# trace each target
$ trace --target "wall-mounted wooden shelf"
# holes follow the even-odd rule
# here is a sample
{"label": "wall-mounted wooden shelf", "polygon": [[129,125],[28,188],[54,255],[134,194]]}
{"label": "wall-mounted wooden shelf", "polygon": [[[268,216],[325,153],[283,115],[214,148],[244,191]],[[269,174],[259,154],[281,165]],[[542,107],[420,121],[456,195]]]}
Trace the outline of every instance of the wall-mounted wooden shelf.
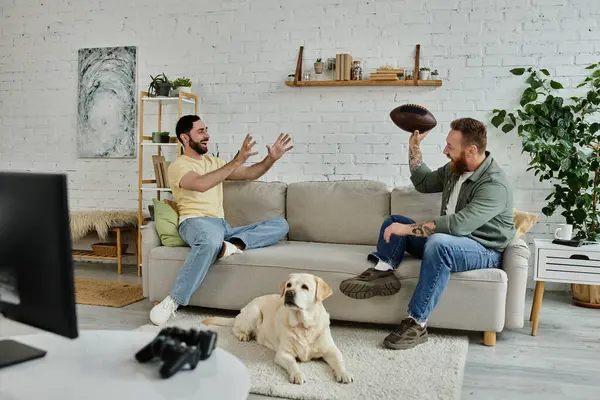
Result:
{"label": "wall-mounted wooden shelf", "polygon": [[416,84],[414,80],[392,80],[388,81],[374,80],[355,80],[343,81],[330,80],[326,81],[300,81],[296,82],[292,81],[285,81],[286,86],[297,87],[324,86],[430,86],[442,86],[442,80],[416,80]]}
{"label": "wall-mounted wooden shelf", "polygon": [[311,86],[315,87],[334,86],[406,86],[419,87],[417,86],[435,87],[442,86],[442,80],[418,80],[419,71],[420,51],[420,46],[418,43],[416,47],[414,67],[414,78],[407,80],[391,80],[387,81],[383,80],[331,80],[321,81],[317,80],[307,81],[302,81],[302,63],[304,46],[300,46],[294,80],[285,82],[286,86],[295,87],[307,87]]}

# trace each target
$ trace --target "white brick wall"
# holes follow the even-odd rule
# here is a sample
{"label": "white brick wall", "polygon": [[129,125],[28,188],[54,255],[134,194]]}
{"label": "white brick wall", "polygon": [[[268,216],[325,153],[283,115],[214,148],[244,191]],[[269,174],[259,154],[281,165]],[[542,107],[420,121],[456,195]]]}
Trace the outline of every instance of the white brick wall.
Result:
{"label": "white brick wall", "polygon": [[[281,130],[293,134],[295,149],[264,178],[289,182],[306,180],[377,179],[396,186],[408,183],[407,134],[394,127],[388,116],[390,109],[410,101],[431,108],[440,122],[423,147],[425,160],[433,168],[448,161],[440,154],[451,119],[470,115],[489,123],[492,108],[516,106],[523,79],[511,76],[508,71],[519,64],[546,67],[568,87],[574,87],[584,73],[585,64],[598,60],[600,51],[600,2],[594,0],[453,0],[377,1],[307,0],[300,3],[287,0],[122,1],[6,0],[0,3],[0,169],[68,172],[71,208],[78,209],[102,207],[136,209],[138,160],[85,160],[77,158],[76,119],[77,50],[83,47],[137,45],[139,50],[138,89],[146,90],[150,74],[184,75],[191,77],[201,101],[200,113],[210,127],[214,150],[230,158],[249,129],[259,140],[260,159],[265,153],[264,144],[273,140]],[[415,43],[422,44],[421,64],[439,69],[445,85],[437,88],[365,87],[288,88],[282,84],[287,74],[294,71],[298,47],[305,44],[305,68],[311,68],[315,57],[333,57],[336,52],[349,52],[365,63],[365,75],[384,63],[411,67]],[[526,162],[516,135],[507,136],[490,126],[490,149],[515,182],[516,207],[539,212],[543,204],[545,189],[525,170]],[[560,217],[542,220],[532,231],[539,235],[549,234]],[[163,128],[174,131],[176,108],[167,108]],[[150,130],[156,126],[155,114],[144,122]]]}

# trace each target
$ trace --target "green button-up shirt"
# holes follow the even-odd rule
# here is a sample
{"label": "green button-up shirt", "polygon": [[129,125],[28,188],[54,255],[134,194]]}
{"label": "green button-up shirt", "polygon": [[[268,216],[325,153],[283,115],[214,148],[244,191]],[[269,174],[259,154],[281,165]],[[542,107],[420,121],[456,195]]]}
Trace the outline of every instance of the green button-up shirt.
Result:
{"label": "green button-up shirt", "polygon": [[436,232],[449,234],[457,236],[466,236],[481,243],[485,247],[502,251],[515,236],[515,229],[513,219],[513,196],[512,189],[507,176],[490,154],[486,150],[486,158],[473,174],[465,180],[461,186],[454,214],[446,215],[446,208],[450,195],[459,177],[450,170],[450,162],[432,172],[423,162],[411,175],[411,180],[417,191],[424,193],[431,193],[442,192],[442,203],[439,217],[435,218]]}

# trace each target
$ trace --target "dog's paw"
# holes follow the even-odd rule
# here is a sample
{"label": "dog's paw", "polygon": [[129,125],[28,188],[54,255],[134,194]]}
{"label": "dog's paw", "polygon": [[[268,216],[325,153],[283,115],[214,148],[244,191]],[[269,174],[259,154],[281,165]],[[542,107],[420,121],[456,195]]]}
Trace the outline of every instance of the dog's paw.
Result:
{"label": "dog's paw", "polygon": [[350,374],[346,372],[341,372],[343,373],[336,374],[336,378],[338,382],[343,383],[349,383],[353,382],[354,379],[353,378]]}
{"label": "dog's paw", "polygon": [[291,373],[289,376],[289,381],[292,383],[296,384],[300,384],[305,383],[305,378],[302,372],[298,371],[298,372]]}
{"label": "dog's paw", "polygon": [[251,335],[245,332],[239,331],[234,331],[234,335],[241,341],[243,342],[247,342],[251,340]]}

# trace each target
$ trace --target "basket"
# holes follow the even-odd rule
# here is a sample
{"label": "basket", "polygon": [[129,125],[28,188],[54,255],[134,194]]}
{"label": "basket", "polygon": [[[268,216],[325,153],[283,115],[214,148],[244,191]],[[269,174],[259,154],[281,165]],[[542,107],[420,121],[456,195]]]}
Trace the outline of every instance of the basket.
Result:
{"label": "basket", "polygon": [[[117,257],[117,243],[96,243],[91,245],[94,255],[104,257]],[[129,244],[121,243],[121,255],[124,255]]]}

